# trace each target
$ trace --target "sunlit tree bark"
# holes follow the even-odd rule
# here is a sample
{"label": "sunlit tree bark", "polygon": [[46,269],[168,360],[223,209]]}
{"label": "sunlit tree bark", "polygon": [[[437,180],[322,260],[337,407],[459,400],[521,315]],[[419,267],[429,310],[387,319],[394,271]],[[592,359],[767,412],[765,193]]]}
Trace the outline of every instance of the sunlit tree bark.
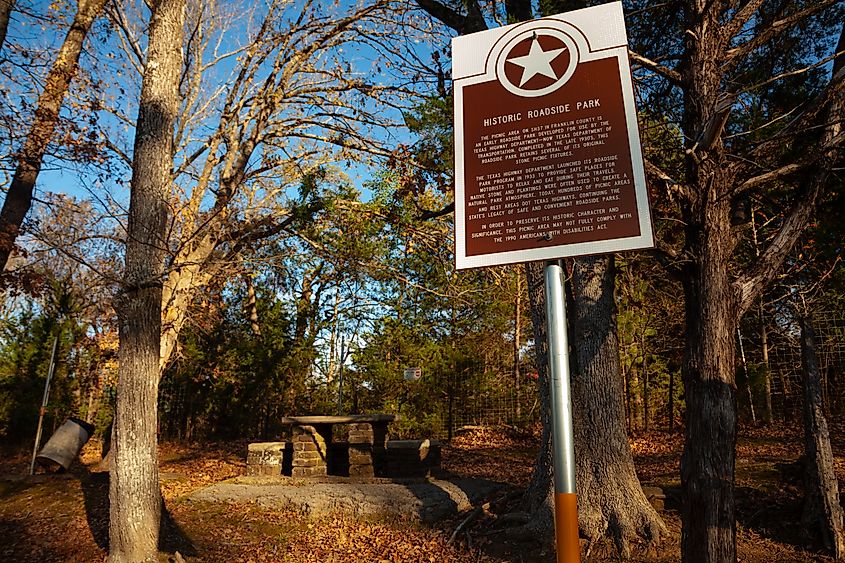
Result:
{"label": "sunlit tree bark", "polygon": [[182,66],[182,41],[186,0],[160,0],[151,3],[150,30],[135,138],[124,276],[117,308],[120,328],[119,369],[116,412],[114,419],[110,481],[109,562],[118,563],[156,561],[161,510],[157,453],[157,409],[160,355],[162,289],[170,211],[168,199],[172,180],[173,131],[179,105],[179,79]]}

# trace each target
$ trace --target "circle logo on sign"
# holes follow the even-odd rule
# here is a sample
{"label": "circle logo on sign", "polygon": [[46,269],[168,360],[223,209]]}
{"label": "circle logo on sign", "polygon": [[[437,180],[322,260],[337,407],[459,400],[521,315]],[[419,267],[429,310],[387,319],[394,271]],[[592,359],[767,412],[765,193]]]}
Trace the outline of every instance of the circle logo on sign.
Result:
{"label": "circle logo on sign", "polygon": [[504,46],[499,54],[496,66],[497,77],[502,86],[510,92],[521,97],[538,97],[552,93],[564,85],[574,74],[578,60],[578,50],[575,41],[561,30],[546,28],[526,30],[512,37]]}

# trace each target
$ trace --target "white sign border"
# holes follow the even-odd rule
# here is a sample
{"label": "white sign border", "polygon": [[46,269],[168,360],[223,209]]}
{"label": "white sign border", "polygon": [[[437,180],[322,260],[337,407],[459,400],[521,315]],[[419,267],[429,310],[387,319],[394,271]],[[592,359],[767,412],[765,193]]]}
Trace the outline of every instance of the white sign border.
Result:
{"label": "white sign border", "polygon": [[[454,99],[455,162],[455,269],[466,269],[554,259],[574,256],[609,253],[654,247],[651,217],[628,53],[621,1],[598,6],[502,27],[452,39],[453,63],[461,77],[453,67]],[[619,68],[626,125],[632,165],[634,190],[639,219],[640,236],[627,237],[467,256],[466,251],[465,165],[464,160],[463,87],[496,79],[496,61],[492,54],[501,40],[507,36],[528,30],[544,28],[562,29],[577,41],[580,54],[579,63],[616,57]],[[482,72],[473,73],[472,63],[459,66],[454,61],[479,54],[479,47],[488,49]]]}

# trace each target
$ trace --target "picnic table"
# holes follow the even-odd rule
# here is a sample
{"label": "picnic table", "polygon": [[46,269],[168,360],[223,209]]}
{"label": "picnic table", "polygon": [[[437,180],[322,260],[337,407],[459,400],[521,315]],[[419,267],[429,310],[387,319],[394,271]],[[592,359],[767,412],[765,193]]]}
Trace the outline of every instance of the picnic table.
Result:
{"label": "picnic table", "polygon": [[349,476],[372,477],[383,472],[386,458],[387,426],[397,418],[394,414],[367,414],[365,415],[316,415],[283,417],[280,422],[291,426],[293,448],[292,477],[307,477],[327,475],[330,461],[333,430],[334,425],[349,425]]}

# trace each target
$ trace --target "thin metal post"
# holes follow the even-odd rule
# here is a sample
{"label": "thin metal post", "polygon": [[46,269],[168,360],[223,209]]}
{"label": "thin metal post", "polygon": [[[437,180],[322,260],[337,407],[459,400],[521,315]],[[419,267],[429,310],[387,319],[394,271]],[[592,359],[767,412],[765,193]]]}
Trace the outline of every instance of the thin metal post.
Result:
{"label": "thin metal post", "polygon": [[344,354],[345,340],[345,336],[341,336],[340,342],[339,359],[339,369],[338,388],[337,411],[338,416],[343,414],[343,377],[345,358]]}
{"label": "thin metal post", "polygon": [[55,368],[57,350],[61,331],[60,327],[54,339],[50,362],[43,395],[42,404],[39,413],[39,417],[35,442],[31,462],[30,471],[30,475],[34,475],[35,463],[42,436],[43,426],[43,421],[49,399],[50,388],[51,380],[53,376]]}
{"label": "thin metal post", "polygon": [[557,563],[576,563],[580,561],[575,473],[574,434],[573,429],[568,354],[568,343],[565,300],[563,285],[563,269],[559,261],[551,261],[545,266],[545,287],[551,406],[555,496],[555,527]]}

